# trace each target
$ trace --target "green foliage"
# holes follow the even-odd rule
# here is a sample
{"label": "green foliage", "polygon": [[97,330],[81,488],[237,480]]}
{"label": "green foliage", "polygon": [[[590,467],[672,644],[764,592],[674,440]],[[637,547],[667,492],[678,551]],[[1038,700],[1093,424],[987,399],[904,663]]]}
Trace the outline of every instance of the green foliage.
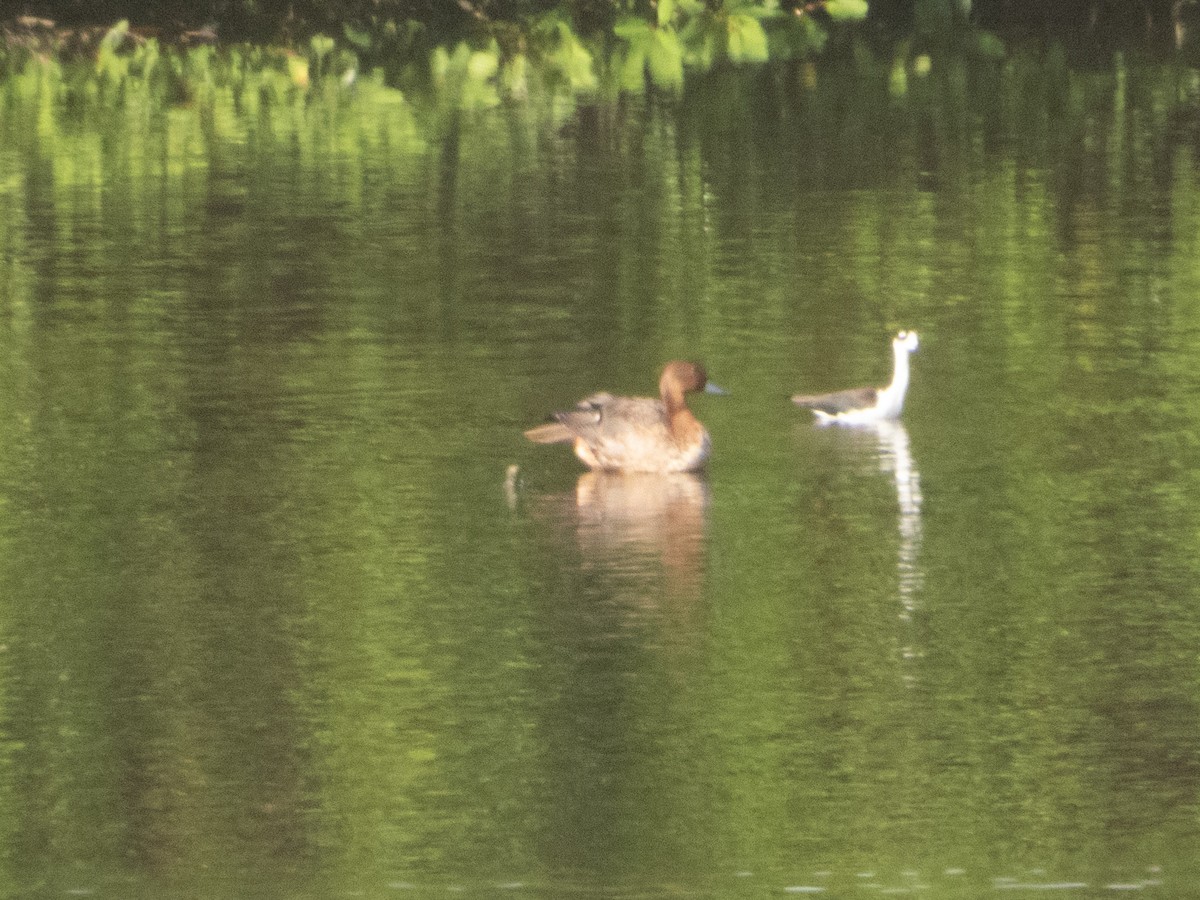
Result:
{"label": "green foliage", "polygon": [[[852,34],[867,12],[866,0],[825,0],[818,15],[807,8],[783,9],[779,0],[659,0],[642,6],[629,0],[622,14],[596,25],[602,16],[580,14],[582,0],[562,0],[561,5],[511,21],[492,20],[482,12],[461,40],[439,42],[427,22],[400,18],[404,6],[382,2],[374,16],[349,17],[332,33],[317,31],[290,49],[200,46],[188,49],[138,37],[125,19],[93,37],[90,50],[46,54],[16,41],[0,47],[0,77],[28,74],[30,84],[52,82],[57,97],[70,105],[119,104],[140,97],[177,105],[211,101],[214,93],[227,90],[243,104],[253,94],[270,104],[291,104],[322,94],[337,102],[350,99],[364,74],[373,72],[408,95],[427,97],[439,112],[490,110],[505,101],[523,103],[541,95],[565,98],[564,110],[579,98],[600,96],[611,102],[621,93],[641,94],[649,88],[667,95],[680,96],[689,76],[721,68],[802,63],[803,82],[810,85],[817,72],[809,63],[829,48],[831,31]],[[889,88],[894,95],[904,94],[912,67],[906,51],[894,58]],[[1001,59],[1007,50],[995,35],[977,31],[976,55]],[[962,8],[959,0],[930,0],[949,15]],[[857,53],[867,52],[862,41],[837,41],[832,45]],[[493,9],[488,2],[467,8]]]}
{"label": "green foliage", "polygon": [[616,68],[622,90],[638,92],[644,89],[646,73],[654,87],[675,92],[682,87],[686,69],[705,72],[720,64],[743,65],[802,58],[819,52],[825,43],[825,30],[810,16],[785,16],[773,0],[732,0],[715,6],[690,0],[668,0],[656,6],[656,20],[652,23],[634,16],[621,17],[613,27],[613,34],[622,44],[618,52]]}
{"label": "green foliage", "polygon": [[828,41],[828,32],[810,16],[788,16],[767,32],[770,46],[770,58],[775,61],[806,60],[816,57],[824,50]]}
{"label": "green foliage", "polygon": [[726,25],[728,35],[727,52],[729,60],[735,63],[760,63],[768,61],[768,45],[766,33],[757,18],[753,15],[744,12],[729,14]]}
{"label": "green foliage", "polygon": [[556,12],[541,17],[534,21],[531,31],[531,46],[536,52],[544,67],[547,78],[554,84],[560,85],[573,93],[592,93],[598,86],[594,55],[576,34],[569,21],[561,14]]}
{"label": "green foliage", "polygon": [[333,109],[349,100],[351,88],[357,97],[366,94],[382,100],[385,94],[402,97],[397,90],[365,87],[357,83],[357,60],[349,51],[336,49],[332,40],[317,38],[310,45],[311,55],[243,46],[219,49],[207,45],[188,49],[165,47],[153,39],[136,41],[122,22],[97,42],[94,59],[46,57],[39,54],[10,54],[3,58],[4,69],[0,70],[0,91],[38,108],[45,123],[61,113],[86,118],[103,109],[120,121],[122,113],[134,122],[154,111],[189,106],[206,117],[260,111],[266,108],[298,107],[320,95]]}
{"label": "green foliage", "polygon": [[868,11],[868,5],[867,0],[826,0],[824,7],[827,14],[835,20],[856,22],[866,18]]}
{"label": "green foliage", "polygon": [[[613,32],[627,44],[616,56],[621,90],[638,93],[645,89],[647,71],[652,83],[659,89],[674,92],[682,89],[684,77],[683,64],[683,48],[678,35],[669,23],[657,27],[637,17],[625,17],[617,22]],[[659,8],[669,8],[674,5],[668,2]]]}
{"label": "green foliage", "polygon": [[683,51],[677,34],[670,28],[658,28],[654,33],[647,57],[648,66],[652,82],[660,89],[676,91],[682,89],[684,77],[683,66]]}

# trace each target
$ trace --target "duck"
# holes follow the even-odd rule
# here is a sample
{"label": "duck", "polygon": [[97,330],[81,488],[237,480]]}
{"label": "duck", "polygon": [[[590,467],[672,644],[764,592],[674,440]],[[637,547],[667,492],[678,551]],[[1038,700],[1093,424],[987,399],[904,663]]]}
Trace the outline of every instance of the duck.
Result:
{"label": "duck", "polygon": [[910,377],[909,356],[917,350],[919,342],[917,332],[903,329],[892,340],[894,363],[892,382],[885,387],[864,387],[817,395],[795,395],[790,399],[798,406],[811,409],[817,421],[821,423],[863,424],[897,419],[901,414]]}
{"label": "duck", "polygon": [[688,407],[685,397],[690,392],[725,393],[722,388],[709,382],[705,368],[697,362],[674,360],[665,365],[659,381],[659,398],[618,396],[605,392],[596,393],[580,401],[573,409],[553,412],[548,423],[524,431],[525,438],[540,444],[573,443],[575,454],[590,470],[609,472],[666,473],[697,471],[703,467],[710,454],[711,442],[709,433]]}

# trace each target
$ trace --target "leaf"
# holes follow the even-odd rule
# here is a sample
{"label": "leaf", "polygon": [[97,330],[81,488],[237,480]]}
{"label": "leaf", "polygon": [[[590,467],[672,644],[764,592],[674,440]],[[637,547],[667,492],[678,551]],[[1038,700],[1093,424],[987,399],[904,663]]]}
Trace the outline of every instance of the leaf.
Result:
{"label": "leaf", "polygon": [[758,20],[762,20],[780,17],[784,15],[776,0],[765,0],[761,3],[746,3],[738,5],[736,9],[731,9],[732,13],[750,16]]}
{"label": "leaf", "polygon": [[487,50],[474,51],[464,42],[458,45],[451,62],[452,69],[461,80],[458,104],[461,109],[469,111],[490,108],[500,103],[499,90],[492,80],[499,69],[499,51],[494,41]]}
{"label": "leaf", "polygon": [[677,34],[672,29],[659,29],[655,32],[648,56],[648,63],[651,79],[657,87],[668,90],[679,90],[683,83],[682,47]]}
{"label": "leaf", "polygon": [[544,57],[550,68],[558,71],[567,81],[574,91],[589,92],[595,89],[598,83],[592,54],[573,32],[568,23],[560,22],[553,29],[556,38],[555,45]]}
{"label": "leaf", "polygon": [[646,48],[643,44],[639,43],[630,47],[620,63],[620,84],[621,90],[640,95],[645,89]]}
{"label": "leaf", "polygon": [[702,15],[690,19],[679,34],[685,49],[685,55],[687,62],[703,71],[711,69],[717,58],[718,40],[721,36],[721,25],[712,16]]}
{"label": "leaf", "polygon": [[159,46],[157,40],[151,39],[142,47],[139,53],[139,63],[143,77],[149,78],[153,72],[160,58]]}
{"label": "leaf", "polygon": [[613,25],[613,31],[616,36],[631,42],[641,38],[648,38],[653,30],[647,22],[637,17],[631,16],[623,16]]}
{"label": "leaf", "polygon": [[767,36],[760,22],[749,14],[739,13],[729,16],[728,23],[729,36],[728,49],[730,59],[734,62],[743,63],[757,63],[766,62],[769,56]]}
{"label": "leaf", "polygon": [[825,10],[833,19],[843,21],[859,21],[865,18],[868,12],[868,5],[867,0],[828,0],[825,4]]}
{"label": "leaf", "polygon": [[580,91],[591,91],[595,89],[598,83],[594,68],[592,54],[576,39],[572,39],[567,69],[567,74],[573,88]]}

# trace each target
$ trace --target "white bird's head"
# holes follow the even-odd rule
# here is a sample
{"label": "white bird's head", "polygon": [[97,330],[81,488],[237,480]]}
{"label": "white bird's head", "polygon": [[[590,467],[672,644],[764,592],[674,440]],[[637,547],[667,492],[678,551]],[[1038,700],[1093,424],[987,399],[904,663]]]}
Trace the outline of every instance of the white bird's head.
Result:
{"label": "white bird's head", "polygon": [[916,331],[908,330],[902,330],[896,336],[893,341],[894,346],[898,349],[902,349],[910,353],[915,352],[919,344],[918,335]]}

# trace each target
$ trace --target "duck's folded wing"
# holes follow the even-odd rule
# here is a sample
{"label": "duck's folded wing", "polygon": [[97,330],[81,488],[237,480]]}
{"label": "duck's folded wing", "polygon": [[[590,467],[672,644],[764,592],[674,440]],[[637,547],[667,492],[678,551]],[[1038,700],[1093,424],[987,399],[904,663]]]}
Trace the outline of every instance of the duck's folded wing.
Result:
{"label": "duck's folded wing", "polygon": [[581,401],[572,409],[553,412],[549,417],[554,420],[528,430],[523,434],[531,441],[538,443],[556,443],[572,441],[582,433],[599,426],[603,416],[604,407],[614,400],[613,395],[606,393],[599,393],[590,396]]}
{"label": "duck's folded wing", "polygon": [[874,407],[878,398],[878,388],[866,387],[818,395],[796,395],[791,398],[793,403],[801,407],[817,410],[832,415]]}
{"label": "duck's folded wing", "polygon": [[574,441],[575,435],[567,426],[557,422],[551,422],[529,429],[524,432],[525,437],[532,442],[548,444]]}

